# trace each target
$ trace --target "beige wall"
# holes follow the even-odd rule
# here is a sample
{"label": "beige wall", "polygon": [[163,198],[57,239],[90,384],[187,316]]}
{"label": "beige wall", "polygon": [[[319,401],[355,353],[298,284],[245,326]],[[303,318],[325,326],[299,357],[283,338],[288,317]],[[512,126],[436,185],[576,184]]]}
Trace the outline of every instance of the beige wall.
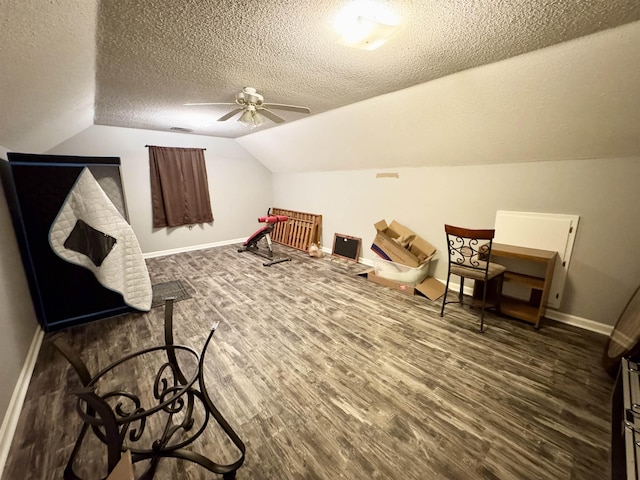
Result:
{"label": "beige wall", "polygon": [[[265,214],[272,202],[271,173],[232,139],[219,138],[164,132],[101,126],[92,126],[52,149],[48,153],[57,154],[99,156],[117,156],[121,158],[121,169],[131,224],[139,241],[143,254],[207,244],[234,239],[243,239],[258,228],[257,217]],[[152,229],[152,218],[148,150],[144,145],[205,148],[205,158],[214,219],[214,223],[195,226],[191,229],[184,227],[168,229]]]}
{"label": "beige wall", "polygon": [[640,281],[640,257],[636,251],[640,241],[640,188],[640,157],[620,159],[540,162],[478,166],[403,168],[383,171],[399,173],[399,178],[376,178],[377,170],[274,175],[274,204],[279,207],[323,214],[323,245],[331,248],[335,232],[363,238],[362,256],[372,260],[375,256],[370,247],[375,234],[374,223],[381,219],[396,220],[408,226],[436,246],[441,259],[433,262],[431,273],[442,280],[446,277],[444,223],[479,228],[493,228],[496,210],[507,210],[580,215],[580,220],[560,312],[613,326],[622,309]]}
{"label": "beige wall", "polygon": [[[27,284],[9,212],[2,185],[0,183],[0,303],[1,307],[0,316],[0,382],[4,387],[0,390],[0,418],[4,417],[16,384],[18,380],[31,343],[38,327]],[[0,161],[5,161],[7,148],[0,147]]]}

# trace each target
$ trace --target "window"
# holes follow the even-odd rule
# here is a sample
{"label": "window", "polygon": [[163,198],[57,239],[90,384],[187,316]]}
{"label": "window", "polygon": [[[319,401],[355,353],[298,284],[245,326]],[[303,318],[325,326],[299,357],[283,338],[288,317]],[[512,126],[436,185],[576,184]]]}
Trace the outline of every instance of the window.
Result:
{"label": "window", "polygon": [[203,149],[148,146],[149,150],[153,218],[153,227],[157,228],[213,222],[213,218],[208,188],[208,183]]}

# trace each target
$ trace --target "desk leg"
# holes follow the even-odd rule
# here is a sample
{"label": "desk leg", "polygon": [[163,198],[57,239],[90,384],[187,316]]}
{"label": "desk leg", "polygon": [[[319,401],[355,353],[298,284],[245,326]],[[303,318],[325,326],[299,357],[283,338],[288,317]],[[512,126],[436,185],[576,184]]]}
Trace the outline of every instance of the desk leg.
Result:
{"label": "desk leg", "polygon": [[[487,284],[486,301],[486,308],[495,308],[499,312],[499,306],[502,290],[503,275],[500,275],[489,280]],[[473,294],[474,303],[481,304],[483,296],[484,281],[480,280],[475,280]]]}

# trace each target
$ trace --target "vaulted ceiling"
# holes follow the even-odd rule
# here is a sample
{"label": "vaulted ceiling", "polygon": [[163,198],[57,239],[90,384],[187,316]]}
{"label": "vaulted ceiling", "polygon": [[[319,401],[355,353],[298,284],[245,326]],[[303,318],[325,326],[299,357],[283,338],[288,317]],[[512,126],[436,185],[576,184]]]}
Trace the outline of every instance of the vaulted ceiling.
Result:
{"label": "vaulted ceiling", "polygon": [[[180,2],[173,0],[65,0],[42,2],[35,0],[0,0],[2,10],[0,29],[0,145],[12,149],[45,150],[91,124],[169,131],[177,126],[197,134],[234,138],[253,132],[233,119],[223,122],[215,121],[234,107],[228,106],[184,106],[190,102],[232,102],[243,86],[256,87],[266,102],[307,106],[314,115],[479,66],[515,56],[640,19],[640,3],[636,0],[505,0],[381,1],[401,18],[401,27],[385,45],[371,52],[341,45],[333,22],[348,0],[267,0],[255,1],[203,0]],[[289,123],[307,116],[298,112],[276,111]],[[268,121],[258,131],[277,126]]]}

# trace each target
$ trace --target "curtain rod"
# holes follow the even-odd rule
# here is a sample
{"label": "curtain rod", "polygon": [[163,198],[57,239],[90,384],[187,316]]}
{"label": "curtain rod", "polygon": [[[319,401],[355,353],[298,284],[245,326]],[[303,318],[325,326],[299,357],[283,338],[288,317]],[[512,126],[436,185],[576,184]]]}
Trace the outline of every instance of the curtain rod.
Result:
{"label": "curtain rod", "polygon": [[175,148],[194,149],[199,149],[205,151],[206,151],[206,148],[199,148],[181,147],[164,147],[152,145],[145,145],[145,148],[153,147],[158,148]]}

